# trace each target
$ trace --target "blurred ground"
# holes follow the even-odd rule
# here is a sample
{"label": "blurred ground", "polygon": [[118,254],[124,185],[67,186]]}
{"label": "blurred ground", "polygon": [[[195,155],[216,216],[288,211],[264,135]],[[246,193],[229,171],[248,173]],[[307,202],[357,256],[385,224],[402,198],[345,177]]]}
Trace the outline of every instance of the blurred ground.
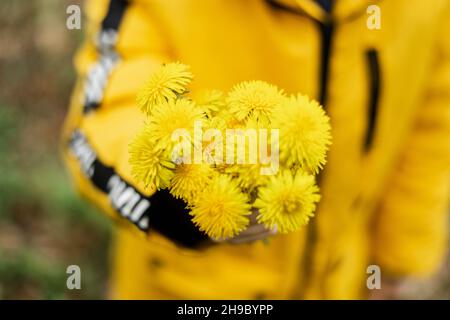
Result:
{"label": "blurred ground", "polygon": [[[59,158],[58,149],[58,138],[74,78],[72,63],[72,54],[82,34],[79,30],[68,31],[65,26],[67,4],[76,4],[78,1],[44,0],[2,0],[0,7],[0,207],[0,299],[21,298],[103,298],[106,290],[108,244],[110,237],[110,226],[108,221],[77,197],[74,193]],[[66,267],[72,264],[80,265],[82,275],[82,290],[66,290]]]}
{"label": "blurred ground", "polygon": [[[81,299],[106,298],[108,266],[108,247],[111,237],[111,225],[103,216],[79,199],[73,190],[58,156],[58,140],[60,129],[67,107],[74,76],[72,65],[72,55],[82,36],[82,31],[65,29],[66,6],[81,2],[73,0],[2,0],[0,7],[0,253],[0,299],[73,298]],[[403,298],[449,298],[450,278],[447,266],[443,272],[430,282],[404,286],[402,293]],[[82,271],[82,290],[69,291],[66,287],[66,267],[72,264],[79,265]]]}

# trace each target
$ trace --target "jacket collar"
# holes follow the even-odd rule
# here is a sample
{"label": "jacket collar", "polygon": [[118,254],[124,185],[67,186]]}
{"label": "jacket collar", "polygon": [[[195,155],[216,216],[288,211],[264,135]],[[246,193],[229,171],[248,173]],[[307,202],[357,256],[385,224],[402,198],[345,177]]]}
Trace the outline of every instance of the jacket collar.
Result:
{"label": "jacket collar", "polygon": [[319,22],[326,23],[332,21],[336,21],[338,22],[354,16],[364,14],[369,5],[377,3],[380,0],[335,0],[332,16],[325,11],[313,0],[268,0],[274,3],[294,11],[301,12],[310,16]]}

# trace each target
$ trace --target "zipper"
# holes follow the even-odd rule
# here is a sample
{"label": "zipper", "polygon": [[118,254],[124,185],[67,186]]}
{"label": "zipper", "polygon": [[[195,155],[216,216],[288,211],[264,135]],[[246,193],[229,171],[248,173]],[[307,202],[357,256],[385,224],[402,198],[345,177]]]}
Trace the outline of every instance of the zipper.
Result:
{"label": "zipper", "polygon": [[[321,47],[320,74],[319,93],[318,98],[321,105],[326,109],[329,77],[330,61],[334,28],[334,23],[331,21],[326,23],[318,23],[321,35]],[[302,298],[305,298],[306,290],[313,274],[314,254],[318,240],[318,235],[317,216],[315,219],[311,219],[307,229],[306,242],[303,255],[303,268],[304,272],[303,279],[301,286],[301,292]],[[320,185],[322,178],[322,173],[321,171],[317,177],[317,184]],[[320,284],[320,288],[323,296],[323,283]],[[316,213],[319,209],[319,204],[316,209]]]}
{"label": "zipper", "polygon": [[[330,62],[334,29],[334,25],[333,21],[328,21],[324,23],[317,21],[321,36],[321,51],[319,71],[320,73],[318,98],[321,105],[326,109],[328,89]],[[318,240],[318,233],[317,218],[311,220],[307,227],[306,234],[306,243],[304,249],[302,261],[302,267],[303,273],[301,277],[300,290],[298,293],[303,299],[305,297],[306,291],[310,283],[311,277],[313,274],[314,252],[316,248]],[[274,0],[266,0],[269,5],[276,9],[284,10],[296,14],[300,13],[289,7],[277,2]],[[322,172],[317,177],[317,184],[320,185]],[[324,284],[320,283],[320,289],[323,296],[324,293]],[[315,211],[318,212],[318,206]]]}
{"label": "zipper", "polygon": [[322,45],[321,57],[320,78],[319,101],[324,108],[326,108],[329,73],[331,48],[333,31],[334,31],[334,24],[330,22],[328,23],[319,23],[321,34],[321,47]]}
{"label": "zipper", "polygon": [[378,53],[375,49],[370,49],[366,51],[366,56],[368,68],[369,76],[369,92],[370,92],[368,108],[367,117],[367,129],[365,138],[364,143],[364,150],[366,153],[370,151],[371,147],[372,147],[375,134],[376,124],[378,115],[378,111],[380,92],[381,87],[380,84],[381,79],[379,62]]}

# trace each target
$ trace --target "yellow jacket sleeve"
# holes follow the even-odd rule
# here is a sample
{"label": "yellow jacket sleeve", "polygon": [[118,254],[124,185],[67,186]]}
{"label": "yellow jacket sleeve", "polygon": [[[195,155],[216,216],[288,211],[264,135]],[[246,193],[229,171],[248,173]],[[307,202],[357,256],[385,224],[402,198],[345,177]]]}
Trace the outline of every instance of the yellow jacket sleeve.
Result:
{"label": "yellow jacket sleeve", "polygon": [[145,2],[120,0],[110,1],[90,1],[87,8],[88,30],[87,35],[88,39],[77,55],[75,61],[77,72],[79,76],[64,129],[62,142],[64,158],[77,188],[81,194],[110,216],[144,235],[156,231],[174,241],[187,246],[194,246],[207,238],[193,225],[185,208],[185,203],[172,197],[168,191],[146,190],[133,179],[128,161],[128,145],[144,123],[144,118],[135,103],[136,93],[154,69],[163,63],[171,61],[170,48],[162,36],[151,10]]}
{"label": "yellow jacket sleeve", "polygon": [[412,132],[404,146],[404,152],[398,167],[395,171],[385,194],[378,217],[378,223],[375,236],[375,259],[382,269],[394,276],[407,275],[426,276],[437,269],[445,256],[447,244],[450,153],[450,37],[450,21],[448,17],[450,10],[446,10],[438,36],[439,41],[422,105],[420,106]]}

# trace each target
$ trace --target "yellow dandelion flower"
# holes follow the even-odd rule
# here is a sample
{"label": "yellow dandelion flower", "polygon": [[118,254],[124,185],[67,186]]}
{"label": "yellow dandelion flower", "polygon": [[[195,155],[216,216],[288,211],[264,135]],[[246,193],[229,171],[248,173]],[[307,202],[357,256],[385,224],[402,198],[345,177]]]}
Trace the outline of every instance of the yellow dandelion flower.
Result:
{"label": "yellow dandelion flower", "polygon": [[270,129],[271,125],[270,120],[266,117],[259,117],[259,118],[253,114],[254,115],[249,116],[245,124],[245,127],[248,128],[259,130],[260,129]]}
{"label": "yellow dandelion flower", "polygon": [[314,176],[299,172],[295,175],[292,175],[289,170],[285,170],[276,176],[272,176],[269,183],[258,190],[258,197],[253,205],[259,209],[258,221],[262,223],[269,228],[274,228],[276,225],[278,232],[285,233],[295,231],[308,223],[310,218],[313,217],[317,202],[320,200],[319,190],[315,183]]}
{"label": "yellow dandelion flower", "polygon": [[213,169],[209,166],[205,164],[181,164],[176,167],[170,186],[170,191],[176,198],[180,198],[186,201],[188,205],[192,205],[196,197],[205,189],[214,173]]}
{"label": "yellow dandelion flower", "polygon": [[[273,160],[278,160],[271,157],[271,144],[270,130],[267,123],[263,121],[258,121],[254,116],[250,116],[244,128],[238,128],[235,131],[235,138],[231,140],[232,144],[227,142],[226,149],[226,156],[234,155],[234,164],[225,168],[224,172],[232,175],[236,180],[241,188],[248,192],[250,192],[267,181],[267,173],[273,164]],[[266,139],[264,139],[261,130],[266,130]],[[238,159],[242,160],[239,163]]]}
{"label": "yellow dandelion flower", "polygon": [[142,111],[150,115],[154,106],[168,101],[178,99],[176,98],[186,92],[186,87],[191,81],[193,77],[192,73],[189,71],[189,67],[178,62],[163,64],[159,69],[152,74],[150,78],[141,89],[138,93],[137,98],[137,102]]}
{"label": "yellow dandelion flower", "polygon": [[[243,127],[243,122],[232,119],[234,117],[223,109],[218,115],[207,119],[203,128],[205,132],[208,132],[208,136],[203,134],[203,149],[204,161],[219,166],[225,165],[227,161],[227,155],[234,155],[234,161],[236,161],[237,156],[238,136],[245,133]],[[209,129],[215,130],[210,135]],[[245,145],[241,143],[240,145]]]}
{"label": "yellow dandelion flower", "polygon": [[315,174],[321,169],[326,162],[326,153],[331,143],[331,138],[329,118],[325,113],[321,106],[315,101],[310,99],[304,95],[298,95],[285,100],[285,102],[274,114],[272,121],[272,127],[280,130],[280,160],[289,166],[299,164],[305,169]]}
{"label": "yellow dandelion flower", "polygon": [[207,120],[204,127],[204,130],[211,129],[217,129],[221,131],[225,130],[227,127],[227,122],[225,118],[220,116],[215,116],[207,118]]}
{"label": "yellow dandelion flower", "polygon": [[223,110],[226,106],[225,96],[224,93],[218,90],[201,90],[195,97],[196,104],[202,109],[209,118],[211,118],[217,115],[219,111]]}
{"label": "yellow dandelion flower", "polygon": [[231,175],[236,177],[236,180],[239,187],[247,192],[251,193],[259,187],[268,182],[269,176],[261,174],[262,165],[258,163],[259,164],[255,164],[235,165],[231,166],[230,169],[226,169],[226,173],[227,172],[231,173]]}
{"label": "yellow dandelion flower", "polygon": [[158,189],[163,189],[168,187],[173,176],[175,165],[169,159],[167,151],[159,148],[154,144],[156,143],[149,138],[147,130],[144,130],[136,136],[129,146],[129,162],[131,166],[131,172],[135,179],[144,183],[145,187],[155,186]]}
{"label": "yellow dandelion flower", "polygon": [[278,107],[284,98],[283,91],[279,90],[276,86],[267,83],[263,81],[248,81],[235,85],[229,93],[227,99],[229,110],[236,118],[238,120],[242,121],[253,115],[257,119],[261,119],[265,121],[269,121],[273,110]]}
{"label": "yellow dandelion flower", "polygon": [[220,125],[217,128],[225,130],[226,129],[241,128],[245,125],[245,121],[239,121],[233,114],[232,115],[228,109],[222,109],[212,118],[210,119],[215,123]]}
{"label": "yellow dandelion flower", "polygon": [[168,146],[173,145],[172,136],[176,130],[185,130],[192,131],[196,121],[204,121],[205,119],[203,112],[198,108],[195,105],[192,101],[183,98],[183,99],[174,100],[160,104],[155,106],[152,115],[149,119],[149,121],[146,126],[146,131],[148,132],[148,136],[150,140],[162,146]]}
{"label": "yellow dandelion flower", "polygon": [[251,214],[250,207],[247,196],[242,193],[237,186],[228,176],[217,174],[213,179],[209,186],[202,192],[196,200],[191,212],[193,222],[203,231],[212,238],[217,239],[225,239],[235,236],[246,228],[249,222],[248,214]]}

